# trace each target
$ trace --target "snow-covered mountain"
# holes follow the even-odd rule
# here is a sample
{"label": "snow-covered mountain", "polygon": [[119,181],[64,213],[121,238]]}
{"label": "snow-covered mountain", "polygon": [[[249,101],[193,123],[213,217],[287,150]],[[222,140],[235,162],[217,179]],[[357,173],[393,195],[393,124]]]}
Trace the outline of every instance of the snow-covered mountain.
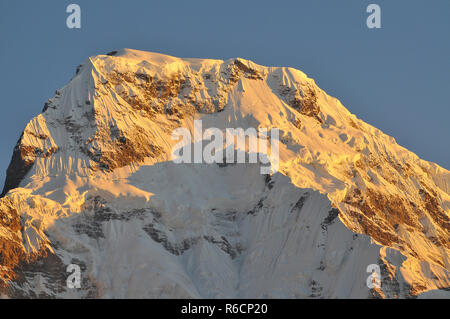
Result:
{"label": "snow-covered mountain", "polygon": [[[433,163],[422,160],[379,130],[365,123],[352,114],[335,98],[328,95],[302,72],[291,68],[265,67],[243,59],[218,60],[184,59],[153,53],[124,49],[109,54],[92,57],[79,66],[73,79],[47,102],[42,112],[28,123],[14,150],[0,204],[0,294],[5,297],[175,298],[266,298],[320,298],[377,297],[394,298],[439,296],[450,297],[450,172]],[[171,156],[176,141],[170,137],[174,129],[184,127],[192,131],[194,120],[202,120],[203,128],[279,128],[280,135],[278,172],[261,176],[259,164],[175,164]],[[69,264],[81,266],[81,289],[70,289],[66,284]],[[381,288],[367,288],[367,266],[377,264],[381,270]]]}

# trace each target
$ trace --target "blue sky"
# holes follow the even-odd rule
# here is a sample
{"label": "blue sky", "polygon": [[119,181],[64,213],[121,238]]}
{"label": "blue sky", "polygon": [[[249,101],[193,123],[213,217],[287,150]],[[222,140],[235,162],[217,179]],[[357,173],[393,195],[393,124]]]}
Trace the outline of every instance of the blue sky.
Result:
{"label": "blue sky", "polygon": [[[45,101],[70,80],[79,64],[88,57],[125,47],[163,53],[181,57],[222,58],[242,57],[263,65],[295,67],[314,78],[320,87],[340,100],[353,114],[396,138],[397,142],[413,151],[426,160],[434,161],[446,168],[450,168],[449,126],[450,109],[450,0],[370,0],[229,1],[108,1],[104,0],[86,1],[25,1],[0,1],[0,84],[2,109],[0,119],[0,183],[3,183],[14,146],[27,122],[41,111]],[[366,7],[371,3],[380,4],[382,12],[382,28],[369,30],[366,25]],[[66,8],[71,2],[81,6],[82,28],[78,30],[66,28]]]}

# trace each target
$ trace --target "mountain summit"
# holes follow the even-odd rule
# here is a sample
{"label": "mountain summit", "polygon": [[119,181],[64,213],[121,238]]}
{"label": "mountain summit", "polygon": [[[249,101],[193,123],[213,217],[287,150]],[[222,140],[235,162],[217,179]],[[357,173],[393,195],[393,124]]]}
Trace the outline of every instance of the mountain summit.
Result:
{"label": "mountain summit", "polygon": [[[227,60],[183,59],[155,53],[125,49],[89,58],[80,65],[71,81],[46,102],[43,111],[27,124],[14,150],[0,202],[0,294],[5,297],[112,298],[308,298],[397,298],[447,296],[450,285],[450,172],[433,163],[422,160],[379,130],[365,123],[352,114],[335,98],[328,95],[302,72],[291,68],[261,66],[241,58]],[[177,141],[171,138],[173,130],[183,127],[193,133],[195,120],[201,120],[204,128],[269,128],[279,128],[279,169],[272,174],[261,175],[258,163],[177,164],[172,161],[172,150]],[[68,265],[78,265],[81,271],[81,288],[67,286]],[[367,280],[374,265],[380,269],[380,285],[371,286]]]}

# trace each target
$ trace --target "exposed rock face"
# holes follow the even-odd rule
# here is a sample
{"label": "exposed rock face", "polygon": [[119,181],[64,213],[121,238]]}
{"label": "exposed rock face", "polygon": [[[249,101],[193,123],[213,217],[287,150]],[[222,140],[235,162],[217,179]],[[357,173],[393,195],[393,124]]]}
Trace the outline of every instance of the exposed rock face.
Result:
{"label": "exposed rock face", "polygon": [[[7,176],[4,187],[2,193],[0,197],[2,197],[10,190],[14,188],[18,187],[21,181],[27,174],[34,163],[36,157],[40,156],[45,158],[56,152],[57,148],[51,149],[44,153],[38,148],[34,148],[31,146],[23,146],[22,141],[23,133],[14,149],[13,155],[10,163],[7,170]],[[45,139],[45,136],[38,136],[38,138]]]}
{"label": "exposed rock face", "polygon": [[13,270],[26,255],[22,245],[21,236],[21,225],[19,215],[10,202],[5,199],[0,204],[0,225],[2,230],[5,234],[0,239],[0,265],[2,266],[0,270],[0,286],[4,288],[9,280],[15,279],[15,274]]}
{"label": "exposed rock face", "polygon": [[317,96],[316,92],[312,89],[308,87],[306,92],[300,91],[299,89],[283,85],[281,85],[279,91],[281,98],[289,105],[293,108],[298,111],[303,115],[315,118],[322,123],[323,121],[319,116],[320,112],[320,108],[317,102]]}
{"label": "exposed rock face", "polygon": [[[126,49],[90,58],[77,68],[76,76],[46,103],[43,112],[28,123],[14,151],[0,204],[0,293],[10,297],[30,298],[75,297],[85,298],[168,297],[270,297],[317,298],[327,297],[408,298],[450,287],[450,173],[437,165],[422,160],[397,144],[394,139],[358,119],[298,70],[260,66],[244,59],[218,60],[184,59]],[[280,128],[280,172],[265,176],[260,175],[258,164],[176,164],[171,161],[172,148],[177,142],[170,137],[174,128],[185,127],[192,132],[194,118],[203,120],[204,128]],[[71,289],[66,286],[67,268],[71,264],[78,264],[82,271],[82,289]],[[367,265],[379,265],[382,287],[370,289],[366,286]]]}

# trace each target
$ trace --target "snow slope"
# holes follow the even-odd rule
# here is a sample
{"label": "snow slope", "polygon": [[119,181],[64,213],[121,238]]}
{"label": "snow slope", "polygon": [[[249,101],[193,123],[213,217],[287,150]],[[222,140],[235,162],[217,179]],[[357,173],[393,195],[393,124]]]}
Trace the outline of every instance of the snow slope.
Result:
{"label": "snow slope", "polygon": [[[243,59],[218,60],[184,59],[153,53],[125,49],[90,58],[80,65],[74,78],[45,104],[43,112],[28,123],[14,151],[0,204],[0,277],[2,294],[11,297],[86,297],[90,298],[169,297],[287,297],[291,298],[322,297],[330,298],[371,297],[402,298],[434,294],[448,296],[450,233],[450,173],[436,164],[424,161],[377,129],[356,118],[336,99],[329,96],[302,72],[291,68],[265,67]],[[278,173],[261,176],[258,164],[174,164],[171,159],[172,148],[178,142],[171,139],[171,132],[180,126],[193,130],[193,120],[203,120],[203,128],[280,128],[280,160]],[[82,289],[66,288],[66,267],[73,262],[82,268]],[[380,290],[366,287],[367,266],[377,263],[382,269],[382,284]]]}

